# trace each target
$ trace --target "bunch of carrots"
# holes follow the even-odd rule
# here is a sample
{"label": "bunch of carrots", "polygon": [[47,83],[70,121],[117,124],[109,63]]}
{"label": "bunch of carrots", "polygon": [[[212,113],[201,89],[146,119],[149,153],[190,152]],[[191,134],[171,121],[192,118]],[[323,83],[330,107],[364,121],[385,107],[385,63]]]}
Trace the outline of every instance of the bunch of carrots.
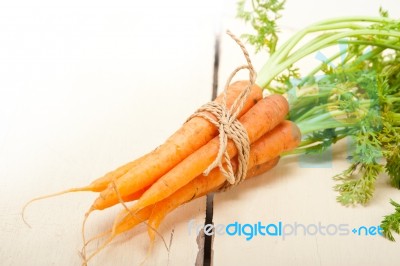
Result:
{"label": "bunch of carrots", "polygon": [[[219,190],[225,185],[226,178],[219,168],[215,168],[207,175],[202,174],[213,161],[219,150],[220,141],[218,135],[218,129],[211,123],[204,118],[195,116],[189,120],[160,146],[151,152],[110,172],[94,181],[85,187],[70,189],[47,197],[69,192],[82,191],[99,192],[99,196],[94,202],[85,216],[84,223],[91,212],[105,209],[120,203],[125,207],[117,216],[110,230],[84,242],[82,253],[85,264],[118,235],[131,229],[141,223],[147,224],[151,247],[157,233],[157,229],[166,215],[181,205],[194,199]],[[238,119],[245,129],[251,144],[246,179],[266,172],[277,164],[282,153],[296,148],[301,140],[301,135],[297,126],[292,122],[285,120],[289,109],[288,101],[281,95],[271,95],[263,98],[261,88],[246,81],[237,81],[229,86],[226,91],[226,107],[230,108],[238,96],[246,89],[250,87],[250,91],[238,115]],[[238,151],[232,140],[228,140],[227,151],[234,171],[238,168],[237,157]],[[107,237],[103,245],[90,254],[86,254],[86,248],[91,241],[102,237]],[[214,101],[218,103],[222,101],[222,93]],[[205,114],[213,118],[211,113]],[[133,202],[129,207],[127,202]],[[41,197],[33,200],[45,198]]]}

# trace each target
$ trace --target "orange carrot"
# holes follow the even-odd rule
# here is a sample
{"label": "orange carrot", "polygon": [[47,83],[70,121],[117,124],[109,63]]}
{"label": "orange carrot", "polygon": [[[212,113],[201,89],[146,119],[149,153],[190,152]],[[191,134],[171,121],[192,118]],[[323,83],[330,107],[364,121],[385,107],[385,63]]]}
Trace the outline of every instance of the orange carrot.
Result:
{"label": "orange carrot", "polygon": [[[279,155],[284,152],[289,151],[297,147],[301,140],[301,136],[300,131],[294,123],[289,121],[284,121],[274,128],[274,129],[263,136],[257,141],[251,145],[249,164],[248,167],[251,169],[247,171],[246,179],[247,179],[265,172],[269,170],[277,164],[279,160]],[[168,212],[172,205],[176,207],[192,199],[216,190],[225,182],[225,177],[218,169],[214,169],[208,176],[201,175],[165,199],[155,204],[151,217],[154,217],[155,221],[160,220],[159,216],[163,218],[163,212]],[[157,222],[152,223],[150,218],[148,223],[157,229]],[[234,159],[232,162],[232,167],[236,168],[237,163]],[[153,229],[151,233],[149,230],[149,235],[154,233]]]}
{"label": "orange carrot", "polygon": [[[148,232],[150,239],[150,243],[152,244],[160,224],[167,214],[183,204],[190,201],[195,198],[203,196],[219,187],[224,182],[225,178],[219,171],[219,169],[215,169],[207,176],[201,176],[192,181],[183,188],[179,190],[169,197],[154,205],[148,206],[142,209],[135,214],[131,213],[126,210],[121,211],[117,216],[114,223],[113,229],[98,235],[89,240],[84,244],[85,246],[92,241],[101,237],[109,233],[109,235],[102,245],[101,245],[91,254],[85,260],[86,263],[103,249],[118,235],[132,229],[137,225],[148,220]],[[274,167],[279,162],[279,157],[272,160],[249,170],[246,179],[258,175],[267,171]],[[233,166],[236,167],[236,162],[233,162]],[[123,216],[123,219],[118,218]]]}
{"label": "orange carrot", "polygon": [[[155,239],[156,234],[155,233],[161,223],[167,214],[171,212],[178,207],[194,199],[205,195],[212,191],[216,191],[224,182],[225,178],[218,168],[210,172],[209,176],[203,176],[198,177],[182,188],[177,191],[173,194],[165,199],[155,204],[150,216],[148,219],[148,233],[150,240],[150,245],[152,245]],[[269,161],[251,168],[246,175],[246,179],[259,175],[266,172],[276,166],[279,160],[279,156]],[[232,165],[236,166],[236,162]]]}
{"label": "orange carrot", "polygon": [[119,167],[116,169],[93,181],[88,187],[91,187],[91,191],[97,192],[101,192],[103,190],[108,186],[111,181],[119,178],[129,171],[132,168],[140,164],[142,164],[148,154],[143,156],[133,161],[129,162],[124,165]]}
{"label": "orange carrot", "polygon": [[150,186],[144,188],[140,190],[139,190],[134,193],[130,194],[126,196],[123,196],[122,199],[124,202],[130,202],[136,200],[138,200],[142,195]]}
{"label": "orange carrot", "polygon": [[[174,168],[163,176],[148,189],[141,197],[133,207],[133,212],[164,199],[202,173],[213,161],[218,153],[219,145],[219,138],[215,137],[214,139],[189,156]],[[244,115],[239,120],[246,130],[251,144],[265,133],[271,130],[281,122],[288,112],[288,102],[282,95],[272,95],[259,101]],[[234,157],[237,153],[237,149],[232,140],[228,140],[227,151],[230,158]],[[125,183],[123,187],[118,188],[121,195],[132,192],[130,183]]]}
{"label": "orange carrot", "polygon": [[[148,219],[148,232],[150,239],[151,247],[154,240],[156,231],[164,217],[170,212],[179,206],[195,198],[200,197],[210,192],[218,190],[225,183],[225,176],[216,168],[207,176],[201,175],[197,177],[168,197],[152,205],[148,206],[133,214],[134,208],[125,209],[120,212],[114,222],[113,228],[107,241],[93,254],[89,258],[95,255],[108,244],[112,241],[115,236],[132,228],[138,224]],[[265,134],[251,145],[248,169],[246,179],[258,175],[267,171],[277,164],[281,153],[294,149],[301,142],[301,135],[299,129],[293,122],[287,121],[283,121],[272,130]],[[232,165],[235,170],[237,166],[236,160],[232,160]]]}
{"label": "orange carrot", "polygon": [[251,145],[250,155],[248,167],[252,169],[255,165],[259,165],[272,159],[284,152],[289,151],[297,147],[301,140],[301,134],[300,130],[295,123],[287,120],[285,120],[273,129]]}
{"label": "orange carrot", "polygon": [[[217,135],[217,128],[205,119],[200,117],[194,117],[187,122],[162,145],[155,149],[147,159],[137,167],[132,168],[130,171],[116,181],[116,186],[121,196],[126,196],[146,187],[153,184],[156,180],[169,171],[188,156],[201,147]],[[103,209],[118,203],[118,199],[114,187],[109,185],[109,187],[101,193],[99,197],[93,205],[91,209]],[[228,87],[226,103],[228,108],[230,107],[241,92],[249,85],[249,81],[237,81]],[[250,94],[241,111],[239,117],[248,111],[256,102],[262,98],[262,89],[254,85],[251,89]],[[222,94],[214,101],[222,102]],[[214,115],[208,114],[211,118]]]}
{"label": "orange carrot", "polygon": [[276,166],[280,160],[280,157],[276,157],[271,160],[255,166],[250,169],[247,173],[246,178],[246,180],[250,178],[258,176],[263,174],[267,172]]}
{"label": "orange carrot", "polygon": [[[106,232],[100,234],[87,241],[84,245],[83,249],[86,249],[87,244],[96,239],[100,238],[108,233],[110,234],[106,240],[92,253],[88,257],[84,256],[83,259],[85,264],[108,245],[116,236],[122,233],[131,229],[137,225],[141,223],[146,221],[150,216],[153,210],[154,206],[148,206],[150,207],[144,208],[134,215],[127,213],[123,219],[119,221],[118,226],[113,227],[113,229]],[[86,251],[82,253],[85,255]]]}
{"label": "orange carrot", "polygon": [[[150,239],[150,249],[154,242],[156,231],[166,215],[181,205],[191,200],[202,196],[210,192],[218,190],[225,183],[225,177],[216,167],[208,176],[200,175],[178,190],[168,197],[152,205],[146,207],[140,210],[135,214],[130,210],[124,210],[119,213],[114,223],[113,228],[110,232],[110,236],[104,244],[89,257],[89,260],[115,238],[119,234],[131,229],[140,223],[148,219],[148,232]],[[271,169],[278,163],[280,153],[294,149],[300,143],[301,139],[300,131],[296,125],[289,121],[283,121],[271,131],[265,134],[255,142],[251,146],[249,162],[249,169],[247,173],[246,179],[259,175]],[[232,165],[235,170],[237,166],[236,160],[232,160]]]}
{"label": "orange carrot", "polygon": [[[275,166],[279,160],[279,155],[284,152],[289,151],[297,147],[301,140],[301,136],[299,128],[292,121],[284,121],[269,132],[264,135],[257,141],[251,145],[249,164],[249,169],[245,179],[256,176],[269,170]],[[225,181],[225,177],[218,169],[214,169],[208,176],[200,175],[165,199],[153,205],[150,205],[154,207],[149,220],[149,232],[150,238],[154,238],[154,228],[158,228],[158,225],[166,214],[181,205],[195,198],[200,197],[210,192],[218,190],[222,186]],[[122,215],[130,216],[128,210],[123,210]],[[237,164],[236,160],[232,160],[232,165],[235,170]],[[150,207],[148,206],[142,210],[145,210]],[[142,213],[141,209],[138,213]]]}

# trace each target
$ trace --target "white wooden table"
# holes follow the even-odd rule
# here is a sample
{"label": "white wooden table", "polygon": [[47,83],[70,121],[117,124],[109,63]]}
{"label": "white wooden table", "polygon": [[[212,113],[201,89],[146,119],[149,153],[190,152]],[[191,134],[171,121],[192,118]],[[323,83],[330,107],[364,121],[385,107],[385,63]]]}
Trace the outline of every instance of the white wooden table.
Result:
{"label": "white wooden table", "polygon": [[[32,197],[86,184],[110,170],[153,149],[178,128],[197,107],[211,99],[216,34],[228,28],[239,35],[245,27],[235,19],[235,1],[166,1],[154,0],[148,3],[131,1],[59,1],[0,1],[0,265],[79,265],[81,261],[78,252],[81,247],[80,229],[83,215],[96,195],[88,193],[75,193],[35,203],[28,208],[26,215],[32,229],[22,222],[20,214],[22,205]],[[347,166],[342,146],[334,149],[332,168],[302,168],[296,158],[285,159],[272,171],[223,194],[217,194],[214,199],[213,224],[266,222],[345,224],[372,226],[378,224],[382,216],[392,211],[387,199],[400,200],[398,191],[387,186],[384,180],[378,184],[375,196],[368,207],[346,208],[336,203],[331,176]],[[249,242],[241,237],[215,235],[212,247],[213,265],[398,265],[399,244],[371,236],[326,236],[256,237]],[[192,265],[201,262],[202,244],[198,245],[196,235],[188,231],[189,220],[204,224],[206,206],[204,197],[178,209],[163,222],[160,231],[171,247],[168,253],[159,239],[146,265]],[[394,15],[400,16],[400,3],[391,1],[361,1],[331,1],[288,1],[282,22],[284,36],[310,23],[328,16],[375,13],[381,3]],[[147,251],[147,234],[144,225],[120,237],[91,261],[90,265],[139,265]],[[219,82],[221,86],[231,70],[244,62],[240,50],[222,33],[220,51]],[[109,228],[117,208],[92,215],[87,226],[87,235]],[[255,57],[255,66],[260,67],[264,58]]]}

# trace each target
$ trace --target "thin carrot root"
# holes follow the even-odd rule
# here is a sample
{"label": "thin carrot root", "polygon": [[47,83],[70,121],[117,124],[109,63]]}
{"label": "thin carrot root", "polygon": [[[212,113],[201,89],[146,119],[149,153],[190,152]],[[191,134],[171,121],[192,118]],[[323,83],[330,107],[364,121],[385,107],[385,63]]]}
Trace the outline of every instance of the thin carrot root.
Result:
{"label": "thin carrot root", "polygon": [[87,241],[84,244],[82,248],[80,253],[82,260],[82,265],[87,265],[88,261],[88,259],[86,257],[86,251],[84,251],[89,244],[94,241],[102,238],[111,233],[111,230],[107,230],[107,231],[100,233],[97,235],[91,238]]}
{"label": "thin carrot root", "polygon": [[[154,245],[153,246],[154,242],[155,241],[150,241],[146,254],[146,255],[140,263],[140,265],[144,265],[146,261],[147,261],[150,256],[151,256]],[[169,248],[167,247],[166,247],[168,252],[169,252]]]}
{"label": "thin carrot root", "polygon": [[[101,251],[103,249],[114,239],[115,235],[114,226],[111,232],[111,234],[108,240],[105,241],[102,246],[101,246],[92,254],[87,258],[86,257],[86,249],[87,243],[85,235],[85,225],[88,218],[92,211],[96,210],[92,208],[90,208],[88,212],[85,215],[85,217],[82,224],[82,239],[83,243],[82,252],[81,252],[83,260],[85,264],[86,265],[88,261]],[[115,185],[115,178],[111,179],[111,183],[116,190],[117,195],[120,202],[124,207],[127,210],[129,210],[125,203],[122,199]]]}
{"label": "thin carrot root", "polygon": [[139,264],[140,265],[144,265],[148,259],[149,259],[151,254],[153,250],[153,246],[151,242],[150,241],[149,247],[147,249],[146,255],[143,259]]}
{"label": "thin carrot root", "polygon": [[27,221],[26,222],[25,214],[27,207],[34,202],[37,201],[41,200],[58,196],[69,193],[78,192],[88,191],[92,191],[90,186],[84,186],[86,187],[74,188],[68,189],[63,191],[50,194],[37,197],[30,200],[26,203],[24,205],[21,212],[22,219],[25,224],[29,227],[31,228],[31,227]]}
{"label": "thin carrot root", "polygon": [[[168,249],[165,239],[163,237],[157,230],[158,227],[154,227],[146,222],[153,213],[155,206],[152,205],[145,208],[136,213],[132,213],[131,209],[121,211],[114,220],[114,223],[112,229],[112,235],[117,235],[129,230],[130,230],[138,224],[142,223],[146,225],[148,229],[159,236],[163,241],[166,248]],[[121,219],[119,218],[125,216]]]}
{"label": "thin carrot root", "polygon": [[[107,230],[105,231],[100,233],[94,236],[85,242],[83,246],[84,247],[87,247],[90,243],[94,241],[102,238],[108,235],[111,235],[111,230]],[[81,253],[83,252],[83,248],[82,249]]]}
{"label": "thin carrot root", "polygon": [[155,224],[151,219],[151,218],[154,213],[154,209],[158,207],[156,206],[155,206],[147,222],[147,230],[149,238],[149,246],[148,246],[145,258],[141,261],[140,265],[144,265],[144,264],[148,259],[151,256],[155,241],[156,234],[157,235],[159,235],[163,242],[167,251],[168,252],[169,252],[169,248],[167,245],[165,240],[162,235],[158,232],[159,224]]}
{"label": "thin carrot root", "polygon": [[[111,231],[112,236],[113,235],[117,234],[117,228],[124,220],[129,219],[128,216],[131,216],[131,219],[135,219],[139,221],[136,224],[132,225],[132,227],[140,223],[138,217],[140,216],[129,212],[129,208],[127,211],[129,213],[123,212],[121,212],[115,217]],[[125,216],[122,218],[120,217]]]}
{"label": "thin carrot root", "polygon": [[123,200],[121,195],[116,185],[116,183],[114,179],[111,184],[112,184],[113,189],[114,189],[117,196],[119,202],[125,209],[125,210],[129,211],[129,209],[125,203],[125,201]]}
{"label": "thin carrot root", "polygon": [[[113,239],[124,232],[133,229],[137,225],[143,223],[147,225],[146,221],[151,214],[153,206],[143,209],[139,213],[135,214],[130,212],[130,210],[123,209],[116,217],[113,224],[112,229],[105,232],[99,234],[92,238],[87,241],[85,239],[84,245],[81,252],[83,260],[86,263],[95,256],[102,250],[110,243],[111,243]],[[96,249],[93,253],[86,257],[86,248],[89,243],[95,240],[105,236],[105,235],[109,234],[109,236],[101,246]],[[161,235],[157,232],[162,239],[167,249],[167,244]],[[154,230],[158,230],[155,227]]]}
{"label": "thin carrot root", "polygon": [[[68,189],[63,191],[41,196],[32,199],[25,204],[22,209],[21,214],[23,222],[29,227],[32,228],[26,220],[25,215],[26,208],[32,203],[36,201],[54,197],[69,193],[78,192],[100,192],[106,188],[112,180],[116,180],[127,172],[133,167],[137,165],[149,155],[145,155],[120,167],[91,182],[89,185],[81,187],[73,188]],[[134,200],[141,196],[140,191],[136,194],[127,196],[128,201]]]}
{"label": "thin carrot root", "polygon": [[[157,204],[155,204],[153,211],[150,216],[148,220],[148,225],[149,225],[147,230],[149,238],[149,245],[146,258],[148,255],[149,257],[152,252],[154,246],[157,229],[158,229],[161,223],[167,214],[167,212],[166,208],[162,208],[162,205],[161,207]],[[169,250],[168,246],[166,250]],[[163,205],[162,203],[159,204]],[[162,212],[159,211],[162,210]]]}
{"label": "thin carrot root", "polygon": [[[25,212],[27,207],[32,203],[39,200],[50,198],[58,196],[69,193],[78,192],[100,192],[107,188],[111,182],[116,180],[125,174],[131,169],[139,164],[147,158],[148,154],[145,155],[123,165],[114,170],[109,172],[103,176],[93,181],[88,185],[82,187],[72,188],[59,192],[37,197],[32,199],[25,204],[22,209],[21,214],[23,222],[29,227],[31,228],[25,217]],[[141,195],[139,191],[137,194],[127,196],[128,201],[134,200]]]}
{"label": "thin carrot root", "polygon": [[115,236],[111,236],[106,240],[105,240],[101,246],[100,246],[92,253],[86,258],[86,255],[84,258],[84,263],[86,266],[88,262],[101,251],[109,244],[111,243]]}
{"label": "thin carrot root", "polygon": [[89,216],[93,210],[91,208],[89,211],[85,213],[84,219],[82,223],[81,233],[82,237],[83,245],[81,253],[82,257],[84,262],[88,262],[86,260],[86,247],[85,242],[86,244],[85,230],[85,226],[87,221],[89,217]]}
{"label": "thin carrot root", "polygon": [[[112,241],[118,234],[114,232],[111,230],[107,230],[107,231],[100,233],[86,241],[84,237],[83,238],[84,243],[82,248],[81,255],[84,263],[83,264],[85,265],[95,256],[104,249],[107,245],[111,243]],[[88,256],[86,254],[86,249],[89,244],[95,240],[96,240],[100,239],[108,235],[109,235],[107,239],[92,253]]]}

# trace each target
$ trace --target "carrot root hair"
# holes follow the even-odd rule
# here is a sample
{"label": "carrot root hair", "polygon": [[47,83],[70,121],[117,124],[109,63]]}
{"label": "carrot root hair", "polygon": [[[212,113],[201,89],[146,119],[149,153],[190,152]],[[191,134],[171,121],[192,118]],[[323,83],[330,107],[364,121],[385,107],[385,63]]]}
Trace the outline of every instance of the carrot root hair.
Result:
{"label": "carrot root hair", "polygon": [[112,231],[108,230],[107,231],[100,233],[97,235],[91,238],[87,241],[84,244],[81,251],[79,253],[82,259],[82,265],[87,265],[89,259],[86,259],[86,249],[84,252],[84,248],[85,250],[87,246],[88,245],[95,240],[100,239],[109,234]]}
{"label": "carrot root hair", "polygon": [[111,235],[108,239],[104,241],[102,245],[100,246],[92,253],[87,257],[86,258],[86,254],[82,254],[83,260],[83,265],[87,265],[88,262],[101,251],[109,244],[110,244],[112,240],[116,237]]}
{"label": "carrot root hair", "polygon": [[[128,218],[128,216],[131,216],[132,219],[135,219],[139,221],[147,226],[149,230],[151,230],[160,237],[163,242],[166,249],[168,250],[168,246],[165,239],[164,238],[161,234],[155,227],[151,225],[145,220],[140,221],[141,219],[137,214],[133,212],[128,208],[126,211],[128,212],[126,213],[121,213],[117,215],[114,222],[111,233],[112,235],[116,235],[117,229],[117,228],[123,221],[124,220]],[[125,216],[123,218],[119,218],[123,215]]]}
{"label": "carrot root hair", "polygon": [[[126,218],[129,214],[132,218],[136,219],[139,219],[136,214],[137,210],[136,212],[131,211],[127,206],[118,190],[115,180],[114,180],[111,182],[118,198],[118,200],[123,206],[128,213],[124,218]],[[151,228],[162,240],[163,241],[166,248],[168,251],[168,247],[165,240],[161,234],[157,231],[157,229],[150,225],[145,221],[142,222],[146,225],[146,226]],[[116,221],[116,223],[114,223],[112,231],[114,235],[117,225],[118,225],[117,222],[119,221]]]}
{"label": "carrot root hair", "polygon": [[92,212],[95,209],[90,209],[89,211],[85,213],[84,219],[82,223],[81,235],[82,235],[83,246],[82,248],[81,255],[86,266],[87,263],[86,256],[86,246],[85,227],[87,221],[89,216]]}
{"label": "carrot root hair", "polygon": [[84,243],[83,247],[87,247],[90,243],[94,241],[102,238],[108,235],[111,235],[111,230],[107,230],[107,231],[102,232],[91,238]]}
{"label": "carrot root hair", "polygon": [[30,225],[27,221],[25,217],[25,213],[28,206],[34,202],[37,201],[41,200],[58,196],[69,193],[76,192],[91,191],[91,187],[89,186],[84,186],[86,187],[81,187],[68,189],[63,191],[45,195],[34,198],[25,203],[22,208],[21,215],[23,221],[30,229],[31,227]]}

